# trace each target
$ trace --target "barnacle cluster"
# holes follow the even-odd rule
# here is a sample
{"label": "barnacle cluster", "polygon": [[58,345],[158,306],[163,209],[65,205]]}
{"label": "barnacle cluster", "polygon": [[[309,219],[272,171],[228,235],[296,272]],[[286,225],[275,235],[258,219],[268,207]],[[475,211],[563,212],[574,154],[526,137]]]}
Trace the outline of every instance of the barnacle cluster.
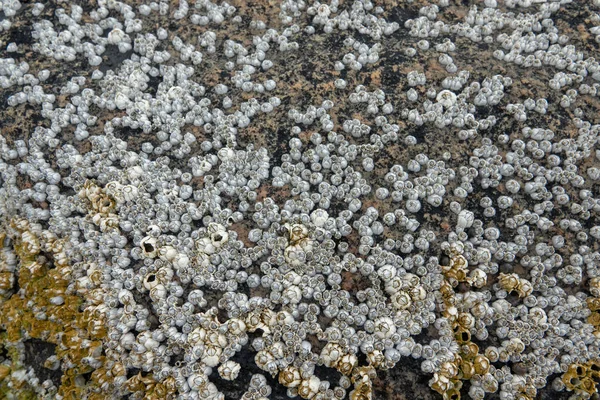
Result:
{"label": "barnacle cluster", "polygon": [[[5,225],[3,256],[3,266],[8,266],[12,259],[11,280],[17,281],[18,293],[14,292],[0,303],[0,323],[5,331],[3,335],[3,345],[18,350],[25,340],[34,339],[42,340],[56,345],[56,359],[65,363],[59,395],[69,398],[78,398],[87,391],[78,382],[83,374],[93,371],[95,364],[89,365],[86,360],[93,360],[101,356],[105,332],[101,327],[101,315],[95,315],[89,310],[83,312],[79,309],[84,299],[73,292],[71,281],[73,268],[67,255],[67,241],[58,237],[38,224],[31,223],[21,218],[13,218]],[[23,364],[24,360],[17,353],[8,365],[4,365],[3,373],[5,377],[2,385],[5,395],[27,386],[27,366]],[[51,360],[46,360],[45,367],[52,369],[57,368]]]}
{"label": "barnacle cluster", "polygon": [[600,277],[596,277],[589,280],[589,286],[591,295],[587,300],[587,304],[590,310],[590,314],[587,319],[587,322],[594,326],[595,330],[595,335],[600,337]]}
{"label": "barnacle cluster", "polygon": [[600,122],[597,111],[600,92],[600,1],[559,0],[407,0],[402,2],[361,0],[152,1],[36,2],[0,1],[0,300],[0,398],[85,399],[226,399],[378,400],[386,384],[393,393],[407,393],[412,384],[395,378],[417,360],[432,398],[481,400],[495,393],[502,400],[552,398],[559,392],[585,399],[595,396],[600,375]]}
{"label": "barnacle cluster", "polygon": [[598,392],[597,386],[600,379],[600,364],[598,359],[588,361],[584,364],[575,363],[569,366],[567,371],[562,376],[562,380],[568,390],[573,391],[582,397],[590,397]]}
{"label": "barnacle cluster", "polygon": [[[443,395],[444,399],[459,399],[463,380],[470,381],[474,376],[478,377],[479,386],[486,392],[495,392],[497,388],[497,382],[493,376],[489,374],[491,364],[489,359],[484,355],[479,353],[479,346],[471,341],[471,330],[475,327],[476,317],[480,318],[486,314],[486,306],[477,301],[476,297],[471,297],[468,293],[463,296],[455,294],[455,288],[460,282],[464,282],[475,287],[482,287],[485,282],[485,274],[482,270],[477,268],[469,274],[467,261],[463,254],[464,248],[459,245],[453,245],[448,249],[449,257],[449,265],[441,267],[445,278],[440,288],[440,293],[443,299],[442,315],[445,324],[449,325],[453,333],[457,345],[451,361],[445,361],[434,374],[430,384],[433,389]],[[485,387],[481,383],[485,382]]]}

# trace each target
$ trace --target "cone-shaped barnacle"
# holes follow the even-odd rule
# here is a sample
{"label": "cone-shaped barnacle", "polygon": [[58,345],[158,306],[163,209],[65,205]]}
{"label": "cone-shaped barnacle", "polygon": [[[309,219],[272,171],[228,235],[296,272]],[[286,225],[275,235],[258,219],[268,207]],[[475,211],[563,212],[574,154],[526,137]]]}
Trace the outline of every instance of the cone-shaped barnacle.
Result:
{"label": "cone-shaped barnacle", "polygon": [[231,360],[229,360],[219,366],[218,371],[219,374],[223,379],[231,381],[235,380],[238,376],[241,369],[240,364]]}
{"label": "cone-shaped barnacle", "polygon": [[490,362],[486,356],[479,354],[475,356],[473,363],[475,371],[476,374],[480,375],[484,375],[489,372],[490,366]]}
{"label": "cone-shaped barnacle", "polygon": [[287,229],[289,235],[289,239],[291,244],[295,244],[300,241],[308,237],[308,229],[304,225],[298,224],[291,224],[287,223],[283,226]]}
{"label": "cone-shaped barnacle", "polygon": [[218,346],[212,345],[206,345],[203,356],[201,360],[203,363],[210,367],[215,367],[219,362],[219,358],[222,353],[222,348]]}
{"label": "cone-shaped barnacle", "polygon": [[120,182],[116,181],[111,181],[106,184],[104,188],[104,192],[108,195],[110,196],[119,204],[123,202],[123,198],[121,194],[123,186]]}
{"label": "cone-shaped barnacle", "polygon": [[275,361],[276,361],[274,357],[269,350],[260,350],[255,356],[255,362],[257,366],[263,370],[268,371],[269,369],[269,364]]}
{"label": "cone-shaped barnacle", "polygon": [[532,283],[523,278],[520,278],[516,273],[509,274],[499,273],[499,283],[502,288],[508,292],[516,291],[521,299],[528,296],[532,293],[533,289]]}
{"label": "cone-shaped barnacle", "polygon": [[355,367],[358,365],[358,357],[354,354],[347,354],[342,356],[336,365],[336,369],[341,373],[347,376],[350,376]]}
{"label": "cone-shaped barnacle", "polygon": [[151,272],[145,276],[143,281],[143,285],[145,289],[150,290],[160,284],[160,282],[157,277],[157,275],[155,272]]}
{"label": "cone-shaped barnacle", "polygon": [[118,228],[119,224],[118,218],[116,214],[104,214],[97,212],[92,217],[92,222],[100,228],[101,232],[106,232]]}
{"label": "cone-shaped barnacle", "polygon": [[[452,387],[443,393],[443,399],[446,400],[459,400],[461,397],[460,393],[460,389],[456,387]],[[462,383],[459,381],[457,381],[458,384]]]}
{"label": "cone-shaped barnacle", "polygon": [[323,209],[319,208],[312,212],[310,216],[313,224],[318,227],[323,227],[329,217],[329,214]]}
{"label": "cone-shaped barnacle", "polygon": [[453,387],[453,384],[449,377],[450,375],[445,374],[441,373],[434,373],[434,377],[430,380],[429,384],[432,389],[441,394],[445,393]]}
{"label": "cone-shaped barnacle", "polygon": [[190,263],[190,259],[187,254],[181,253],[177,253],[176,257],[171,261],[175,269],[180,270],[187,268]]}
{"label": "cone-shaped barnacle", "polygon": [[588,306],[591,311],[600,311],[600,298],[594,297],[588,297],[586,301],[587,301]]}
{"label": "cone-shaped barnacle", "polygon": [[170,246],[164,246],[160,248],[159,247],[157,254],[159,258],[165,261],[171,262],[174,261],[178,254],[177,250],[174,247]]}
{"label": "cone-shaped barnacle", "polygon": [[468,283],[477,288],[481,288],[486,285],[487,279],[487,274],[482,270],[478,268],[474,268],[469,274]]}
{"label": "cone-shaped barnacle", "polygon": [[524,298],[530,295],[533,291],[533,285],[528,280],[521,278],[518,286],[516,290],[517,290],[518,295],[520,298]]}
{"label": "cone-shaped barnacle", "polygon": [[466,330],[472,329],[475,323],[475,318],[469,313],[459,313],[458,317],[457,322],[461,329]]}
{"label": "cone-shaped barnacle", "polygon": [[11,368],[8,366],[4,365],[0,365],[0,380],[3,380],[10,375],[11,371]]}
{"label": "cone-shaped barnacle", "polygon": [[370,365],[376,368],[384,369],[385,359],[385,357],[382,351],[376,349],[371,352],[367,353],[367,358],[369,362]]}
{"label": "cone-shaped barnacle", "polygon": [[320,355],[320,360],[325,366],[330,367],[336,366],[345,353],[342,347],[338,343],[328,342],[323,348]]}
{"label": "cone-shaped barnacle", "polygon": [[398,291],[391,296],[391,302],[394,308],[398,310],[403,310],[407,309],[411,306],[412,302],[411,296],[406,292],[404,291]]}
{"label": "cone-shaped barnacle", "polygon": [[158,283],[166,284],[172,281],[174,274],[174,273],[171,267],[167,266],[162,266],[156,273],[156,279],[160,282]]}
{"label": "cone-shaped barnacle", "polygon": [[18,245],[14,247],[17,254],[20,259],[27,260],[33,257],[38,254],[41,250],[40,244],[39,240],[35,234],[29,231],[24,231],[21,235],[20,241],[18,241]]}
{"label": "cone-shaped barnacle", "polygon": [[[246,325],[249,332],[253,332],[260,328],[265,334],[269,334],[271,331],[270,327],[272,322],[275,321],[275,313],[270,310],[265,310],[263,311],[253,311],[247,314],[244,321]],[[272,313],[272,315],[269,314]]]}
{"label": "cone-shaped barnacle", "polygon": [[375,330],[374,335],[381,339],[386,339],[391,337],[396,331],[396,327],[392,318],[388,317],[379,317],[375,322]]}
{"label": "cone-shaped barnacle", "polygon": [[296,387],[300,385],[302,381],[300,371],[297,367],[290,365],[279,372],[279,383],[285,386],[285,387],[292,388]]}
{"label": "cone-shaped barnacle", "polygon": [[459,375],[460,379],[465,380],[470,380],[473,376],[475,373],[475,369],[473,363],[469,360],[463,358],[460,364],[460,370]]}
{"label": "cone-shaped barnacle", "polygon": [[86,180],[81,189],[80,189],[78,193],[79,197],[83,198],[84,199],[90,200],[90,201],[101,193],[101,189],[94,181],[90,180]]}
{"label": "cone-shaped barnacle", "polygon": [[308,378],[303,380],[298,388],[298,394],[304,399],[312,399],[318,392],[320,384],[320,379],[313,375]]}
{"label": "cone-shaped barnacle", "polygon": [[206,375],[199,373],[195,373],[197,374],[193,374],[188,377],[187,382],[190,388],[197,390],[199,390],[207,384],[208,382]]}
{"label": "cone-shaped barnacle", "polygon": [[353,373],[352,380],[354,384],[354,390],[350,392],[350,400],[372,400],[372,379],[376,378],[375,369],[371,366],[366,366],[364,367],[357,367]]}
{"label": "cone-shaped barnacle", "polygon": [[566,373],[562,375],[562,380],[566,387],[569,391],[578,390],[585,390],[582,386],[582,381],[586,378],[587,372],[587,366],[583,364],[575,363],[570,365]]}
{"label": "cone-shaped barnacle", "polygon": [[122,197],[124,201],[131,201],[135,199],[138,195],[138,189],[136,186],[132,185],[124,185],[121,191]]}
{"label": "cone-shaped barnacle", "polygon": [[215,253],[217,249],[215,247],[212,243],[211,239],[209,237],[205,237],[197,240],[195,243],[196,250],[201,254],[204,255],[210,255]]}
{"label": "cone-shaped barnacle", "polygon": [[156,238],[149,236],[145,236],[140,242],[140,246],[142,250],[142,254],[147,257],[151,258],[155,258],[156,257],[158,253],[158,249],[157,242]]}
{"label": "cone-shaped barnacle", "polygon": [[600,294],[600,279],[599,277],[596,277],[589,279],[588,284],[591,294],[598,293]]}
{"label": "cone-shaped barnacle", "polygon": [[498,278],[500,286],[509,293],[513,291],[518,287],[519,283],[519,277],[518,275],[514,273],[510,274],[500,273]]}
{"label": "cone-shaped barnacle", "polygon": [[446,278],[453,279],[459,282],[463,282],[467,280],[467,272],[468,262],[464,256],[463,253],[464,248],[462,244],[458,243],[452,243],[448,251],[450,259],[449,265],[445,266],[442,266],[442,271]]}
{"label": "cone-shaped barnacle", "polygon": [[447,361],[442,364],[440,370],[440,374],[449,378],[453,378],[457,375],[459,371],[456,362],[459,359],[456,356],[456,360],[452,362]]}
{"label": "cone-shaped barnacle", "polygon": [[306,251],[312,250],[312,245],[302,247],[299,243],[295,245],[291,245],[287,247],[284,251],[284,256],[287,263],[294,267],[302,266],[306,261]]}
{"label": "cone-shaped barnacle", "polygon": [[101,192],[90,199],[93,210],[99,213],[103,214],[107,214],[111,213],[115,210],[116,204],[115,200],[107,194]]}
{"label": "cone-shaped barnacle", "polygon": [[4,271],[0,272],[0,296],[3,296],[8,294],[13,286],[15,277],[13,273],[11,272],[7,272]]}
{"label": "cone-shaped barnacle", "polygon": [[236,318],[231,318],[226,323],[229,331],[231,334],[236,336],[245,333],[247,329],[245,322],[243,320]]}
{"label": "cone-shaped barnacle", "polygon": [[298,224],[290,224],[288,223],[283,226],[288,232],[290,244],[284,249],[284,255],[286,262],[295,267],[302,265],[306,262],[307,253],[313,251],[313,240],[308,237],[308,230],[304,225]]}

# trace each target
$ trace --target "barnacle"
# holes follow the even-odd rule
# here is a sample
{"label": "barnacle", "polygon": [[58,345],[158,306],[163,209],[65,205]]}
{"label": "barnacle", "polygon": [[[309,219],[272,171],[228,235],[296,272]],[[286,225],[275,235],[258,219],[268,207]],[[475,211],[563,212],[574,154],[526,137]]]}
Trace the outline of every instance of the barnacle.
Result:
{"label": "barnacle", "polygon": [[499,273],[499,283],[503,289],[504,289],[508,292],[516,291],[521,299],[529,295],[533,290],[531,283],[527,280],[518,276],[517,274],[509,274]]}
{"label": "barnacle", "polygon": [[115,199],[107,193],[92,180],[86,180],[82,188],[79,193],[79,196],[89,202],[91,213],[98,213],[107,215],[112,213],[115,211],[116,203]]}
{"label": "barnacle", "polygon": [[600,359],[593,359],[585,363],[576,363],[569,365],[568,369],[562,376],[562,380],[568,391],[573,391],[577,394],[583,394],[590,396],[598,392],[597,386],[600,381]]}
{"label": "barnacle", "polygon": [[292,388],[296,387],[300,385],[302,381],[299,369],[293,366],[288,366],[280,371],[278,379],[279,383],[287,387]]}
{"label": "barnacle", "polygon": [[442,271],[447,279],[453,280],[457,282],[462,282],[467,281],[468,266],[468,262],[464,256],[458,248],[454,248],[449,251],[450,263],[446,266],[442,266]]}
{"label": "barnacle", "polygon": [[157,241],[154,237],[146,236],[140,242],[140,246],[142,250],[142,253],[147,257],[153,258],[157,256],[158,252],[158,248]]}
{"label": "barnacle", "polygon": [[351,379],[354,385],[354,389],[350,393],[350,400],[372,400],[373,391],[372,385],[372,381],[376,376],[375,368],[371,366],[366,366],[362,367],[356,367],[353,372]]}
{"label": "barnacle", "polygon": [[357,367],[358,363],[358,359],[356,355],[352,354],[343,355],[336,365],[336,369],[341,373],[345,375],[350,376],[355,368]]}
{"label": "barnacle", "polygon": [[219,366],[218,370],[219,374],[223,379],[228,380],[235,380],[237,377],[241,369],[239,363],[232,361],[227,361]]}
{"label": "barnacle", "polygon": [[325,345],[322,350],[320,356],[320,360],[325,366],[330,367],[337,365],[345,353],[343,348],[337,343],[330,342]]}
{"label": "barnacle", "polygon": [[286,224],[285,227],[287,229],[289,237],[289,245],[285,248],[284,253],[285,260],[293,267],[298,267],[304,264],[306,260],[307,254],[313,250],[313,240],[308,237],[308,230],[304,225],[298,224]]}
{"label": "barnacle", "polygon": [[317,393],[319,388],[320,380],[319,378],[313,375],[306,379],[303,379],[297,389],[300,396],[304,399],[312,399]]}

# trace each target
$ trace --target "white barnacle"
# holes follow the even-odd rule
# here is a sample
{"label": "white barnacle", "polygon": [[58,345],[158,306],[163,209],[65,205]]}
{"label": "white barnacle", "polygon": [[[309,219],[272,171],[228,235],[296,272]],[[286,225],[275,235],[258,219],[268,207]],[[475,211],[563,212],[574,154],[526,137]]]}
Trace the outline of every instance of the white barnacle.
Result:
{"label": "white barnacle", "polygon": [[487,281],[487,275],[484,271],[479,268],[475,268],[470,272],[469,277],[469,281],[474,287],[479,288],[484,287]]}
{"label": "white barnacle", "polygon": [[164,246],[159,249],[157,253],[160,259],[170,262],[174,261],[178,254],[177,250],[171,246]]}
{"label": "white barnacle", "polygon": [[404,310],[410,307],[412,303],[412,301],[411,297],[407,292],[403,291],[401,291],[394,293],[391,297],[391,302],[394,308],[398,309],[399,310]]}
{"label": "white barnacle", "polygon": [[228,147],[222,147],[217,153],[218,157],[222,162],[226,162],[233,159],[235,157],[235,153],[234,150]]}
{"label": "white barnacle", "polygon": [[144,278],[143,283],[144,288],[148,290],[150,290],[154,288],[160,284],[160,282],[157,278],[157,274],[152,272],[152,273],[147,274]]}
{"label": "white barnacle", "polygon": [[203,356],[200,360],[209,367],[215,367],[219,362],[219,358],[222,352],[222,348],[214,345],[209,345],[205,347]]}
{"label": "white barnacle", "polygon": [[298,388],[298,394],[302,397],[306,399],[310,399],[315,396],[318,392],[320,384],[320,379],[314,375],[313,375],[308,378],[303,380]]}
{"label": "white barnacle", "polygon": [[287,302],[292,304],[296,304],[300,302],[302,298],[302,292],[300,288],[296,285],[291,285],[284,290],[283,294],[283,298],[287,300]]}
{"label": "white barnacle", "polygon": [[179,270],[184,269],[189,265],[190,261],[189,257],[185,254],[181,253],[178,253],[172,262],[174,267]]}
{"label": "white barnacle", "polygon": [[375,322],[375,330],[374,334],[378,337],[382,339],[388,338],[396,332],[396,327],[393,321],[390,317],[379,317]]}
{"label": "white barnacle", "polygon": [[246,323],[242,320],[237,318],[233,318],[227,321],[227,325],[229,332],[233,335],[240,335],[246,332]]}
{"label": "white barnacle", "polygon": [[136,186],[130,185],[124,185],[121,190],[121,196],[124,201],[131,201],[135,199],[138,195],[138,190]]}
{"label": "white barnacle", "polygon": [[329,214],[323,209],[318,209],[314,211],[313,211],[310,216],[312,221],[315,226],[320,227],[324,227],[325,223],[329,217]]}
{"label": "white barnacle", "polygon": [[258,367],[264,370],[268,370],[268,364],[274,361],[275,361],[275,357],[273,356],[269,350],[260,350],[255,356],[255,362]]}
{"label": "white barnacle", "polygon": [[328,342],[323,348],[320,354],[320,360],[324,365],[328,367],[332,367],[336,366],[341,359],[345,353],[342,348],[338,343]]}
{"label": "white barnacle", "polygon": [[449,108],[453,106],[456,102],[457,98],[456,94],[451,91],[446,89],[439,92],[436,97],[436,101],[446,108]]}
{"label": "white barnacle", "polygon": [[118,91],[115,95],[114,102],[117,107],[121,110],[127,108],[130,104],[131,103],[127,95],[124,94]]}
{"label": "white barnacle", "polygon": [[241,369],[240,364],[231,360],[229,360],[219,366],[218,370],[219,374],[223,379],[231,381],[237,378]]}
{"label": "white barnacle", "polygon": [[187,384],[193,389],[198,390],[205,386],[207,384],[208,380],[206,375],[198,373],[189,376],[187,380]]}
{"label": "white barnacle", "polygon": [[300,371],[297,367],[290,365],[285,368],[279,373],[279,383],[289,388],[294,388],[300,385],[302,381]]}
{"label": "white barnacle", "polygon": [[150,289],[150,293],[149,294],[151,299],[156,302],[166,297],[167,291],[166,287],[162,284],[159,284]]}
{"label": "white barnacle", "polygon": [[107,39],[108,43],[112,44],[113,45],[117,45],[119,44],[125,39],[126,35],[121,29],[115,28],[109,32]]}
{"label": "white barnacle", "polygon": [[456,227],[458,231],[462,231],[467,228],[469,228],[473,225],[474,219],[474,213],[468,210],[461,210],[458,215],[458,218]]}
{"label": "white barnacle", "polygon": [[[211,240],[209,237],[199,238],[195,243],[195,247],[201,254],[208,255],[214,254],[216,251],[216,249]],[[205,259],[208,261],[208,258]]]}

